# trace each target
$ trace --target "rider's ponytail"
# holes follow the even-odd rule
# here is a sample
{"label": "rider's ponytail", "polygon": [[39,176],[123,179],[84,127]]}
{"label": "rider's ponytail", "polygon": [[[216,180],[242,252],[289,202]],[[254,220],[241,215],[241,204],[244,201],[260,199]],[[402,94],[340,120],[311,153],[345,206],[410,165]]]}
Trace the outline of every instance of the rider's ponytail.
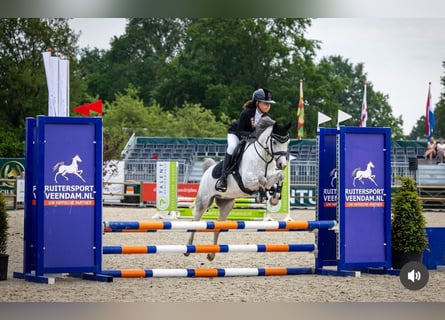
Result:
{"label": "rider's ponytail", "polygon": [[255,101],[253,100],[248,100],[248,102],[247,100],[243,106],[243,109],[255,108],[256,106]]}

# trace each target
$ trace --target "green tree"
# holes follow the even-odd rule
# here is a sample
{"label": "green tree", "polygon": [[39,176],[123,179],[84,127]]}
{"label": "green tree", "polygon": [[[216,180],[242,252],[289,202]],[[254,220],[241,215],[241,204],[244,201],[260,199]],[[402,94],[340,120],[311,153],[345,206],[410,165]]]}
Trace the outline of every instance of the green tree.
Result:
{"label": "green tree", "polygon": [[104,144],[104,161],[112,159],[120,158],[120,153],[133,133],[136,135],[144,135],[149,127],[149,123],[148,114],[143,102],[138,96],[138,90],[131,86],[126,90],[125,94],[117,93],[114,102],[104,102],[103,126]]}
{"label": "green tree", "polygon": [[[314,138],[316,134],[317,111],[321,111],[336,119],[337,110],[341,109],[354,117],[344,125],[358,125],[363,95],[363,82],[367,80],[363,64],[354,65],[341,56],[323,57],[317,65],[314,60],[320,42],[304,38],[305,30],[311,23],[310,19],[286,19],[254,18],[248,19],[205,18],[201,19],[129,19],[125,34],[113,40],[109,51],[90,50],[82,58],[84,76],[88,81],[88,94],[112,101],[116,92],[121,92],[131,84],[137,88],[144,105],[155,105],[176,115],[181,108],[197,105],[212,111],[218,121],[227,123],[226,117],[233,119],[238,117],[242,106],[256,88],[265,87],[273,91],[276,102],[270,113],[280,123],[291,121],[296,123],[296,113],[299,97],[299,80],[304,78],[305,116],[305,137]],[[392,128],[393,138],[402,138],[402,117],[394,118],[386,95],[374,91],[372,83],[368,81],[367,102],[369,107],[368,126],[383,126]],[[168,130],[164,129],[163,133],[167,136]]]}
{"label": "green tree", "polygon": [[[444,137],[445,139],[445,129],[444,125],[445,121],[445,74],[440,79],[440,81],[442,88],[439,100],[434,107],[435,126],[433,135],[437,138]],[[425,115],[422,115],[417,121],[415,126],[412,129],[408,137],[410,139],[415,140],[420,139],[425,141],[425,144],[428,136],[425,132],[426,120]],[[442,62],[442,67],[445,71],[445,61]]]}
{"label": "green tree", "polygon": [[[317,116],[317,112],[324,113],[332,118],[330,125],[335,126],[334,122],[337,118],[337,114],[339,109],[351,115],[352,118],[342,123],[344,125],[355,126],[359,126],[360,117],[363,98],[364,83],[367,82],[367,95],[366,100],[368,108],[368,114],[367,127],[390,127],[392,132],[392,138],[399,139],[403,137],[402,127],[403,121],[400,116],[397,118],[392,115],[392,109],[388,101],[388,96],[374,91],[373,83],[367,80],[367,76],[364,70],[364,65],[360,63],[356,65],[350,63],[348,59],[340,56],[330,56],[328,57],[323,57],[320,61],[313,69],[309,69],[304,83],[305,111],[305,125],[306,137],[310,137],[314,138],[316,134]],[[298,103],[297,101],[293,109],[296,110]]]}
{"label": "green tree", "polygon": [[425,115],[423,115],[417,120],[416,124],[412,129],[408,137],[409,140],[424,140],[426,144],[427,138],[427,136],[425,132],[425,126],[426,122],[425,119]]}
{"label": "green tree", "polygon": [[[38,115],[47,114],[48,94],[43,64],[42,53],[51,48],[54,52],[73,57],[77,54],[77,36],[69,27],[66,19],[35,19],[12,18],[8,19],[0,19],[0,102],[1,110],[8,110],[0,113],[0,124],[2,128],[0,135],[0,156],[19,157],[24,156],[25,117],[34,117]],[[76,97],[70,103],[76,103],[78,95],[77,88],[81,88],[81,84],[77,82],[75,72],[71,74],[71,97]],[[72,70],[77,66],[74,62]]]}
{"label": "green tree", "polygon": [[111,48],[107,52],[96,48],[84,50],[80,64],[85,65],[82,69],[82,75],[88,79],[88,93],[92,96],[98,96],[107,101],[112,101],[117,92],[123,92],[130,84],[139,89],[139,95],[146,105],[153,103],[152,93],[157,84],[164,81],[160,75],[166,63],[171,60],[180,52],[188,19],[162,18],[133,18],[128,20],[125,33],[119,37],[115,37],[111,42]]}
{"label": "green tree", "polygon": [[215,116],[212,111],[196,104],[192,105],[188,104],[182,108],[178,108],[175,113],[176,117],[176,124],[174,137],[216,137],[225,138],[227,133],[227,125],[222,122],[217,121]]}
{"label": "green tree", "polygon": [[[163,75],[164,82],[160,82],[155,92],[155,99],[169,111],[188,103],[200,103],[206,108],[211,109],[218,119],[224,114],[232,118],[238,117],[244,102],[250,98],[253,91],[259,87],[266,87],[275,92],[279,92],[280,79],[286,76],[293,59],[306,51],[314,50],[310,41],[305,42],[301,41],[305,29],[310,23],[310,19],[199,19],[193,20],[188,27],[183,49],[180,54],[167,65]],[[307,47],[302,50],[303,44]]]}
{"label": "green tree", "polygon": [[227,132],[228,117],[224,118],[226,122],[217,121],[215,116],[210,110],[206,109],[199,105],[186,105],[182,108],[178,108],[173,112],[166,111],[161,108],[159,104],[154,104],[148,107],[145,107],[137,89],[130,85],[123,94],[117,93],[114,102],[105,102],[105,111],[103,117],[104,147],[104,160],[118,159],[122,150],[132,134],[139,136],[195,137],[225,137]]}

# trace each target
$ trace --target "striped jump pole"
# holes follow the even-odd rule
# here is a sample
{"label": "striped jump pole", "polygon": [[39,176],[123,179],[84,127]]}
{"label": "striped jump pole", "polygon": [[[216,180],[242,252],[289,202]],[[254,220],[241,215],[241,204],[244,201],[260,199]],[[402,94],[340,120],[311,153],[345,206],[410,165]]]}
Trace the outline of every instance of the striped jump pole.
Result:
{"label": "striped jump pole", "polygon": [[131,278],[167,277],[219,277],[250,276],[283,276],[288,275],[311,274],[314,272],[313,268],[307,267],[267,267],[263,268],[204,268],[182,269],[133,269],[111,270],[102,270],[101,274],[114,277]]}
{"label": "striped jump pole", "polygon": [[337,226],[336,220],[317,220],[315,221],[114,221],[104,222],[104,232],[114,232],[134,230],[186,230],[190,231],[209,230],[213,230],[217,231],[224,230],[266,230],[289,231],[299,231],[306,230],[311,231],[315,229],[331,229]]}
{"label": "striped jump pole", "polygon": [[169,253],[223,253],[244,252],[242,253],[251,252],[312,252],[316,250],[316,244],[247,244],[249,245],[242,244],[237,245],[159,245],[137,246],[103,246],[103,254],[146,254]]}

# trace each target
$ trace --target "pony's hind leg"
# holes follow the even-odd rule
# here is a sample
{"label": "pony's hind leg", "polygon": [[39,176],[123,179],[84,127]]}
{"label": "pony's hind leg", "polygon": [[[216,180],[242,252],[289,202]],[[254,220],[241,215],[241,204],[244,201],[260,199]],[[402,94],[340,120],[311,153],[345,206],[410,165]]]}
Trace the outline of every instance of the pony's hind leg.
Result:
{"label": "pony's hind leg", "polygon": [[[193,221],[199,221],[206,210],[209,208],[213,201],[213,198],[212,198],[208,200],[204,200],[198,197],[195,202],[194,210],[194,214]],[[193,243],[195,232],[193,231],[194,232],[190,232],[190,236],[188,241],[187,243],[188,245],[192,245]],[[184,253],[185,256],[189,256],[189,253]]]}
{"label": "pony's hind leg", "polygon": [[[235,202],[235,199],[226,199],[216,198],[215,201],[219,209],[219,212],[218,221],[224,221],[228,218],[227,217],[232,209]],[[220,232],[221,231],[218,231],[214,233],[214,245],[218,244],[218,240]],[[215,253],[210,253],[206,256],[209,261],[213,261],[215,257]]]}

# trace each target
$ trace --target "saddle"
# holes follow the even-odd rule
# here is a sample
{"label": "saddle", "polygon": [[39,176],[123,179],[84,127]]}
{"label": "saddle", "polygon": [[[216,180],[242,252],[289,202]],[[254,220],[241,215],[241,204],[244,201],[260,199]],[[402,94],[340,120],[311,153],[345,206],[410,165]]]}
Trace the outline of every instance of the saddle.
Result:
{"label": "saddle", "polygon": [[[245,153],[246,146],[248,139],[242,139],[236,148],[232,157],[232,161],[229,166],[228,170],[233,176],[241,190],[246,193],[253,195],[258,191],[251,190],[245,187],[242,181],[242,179],[238,169],[243,157],[244,151]],[[212,171],[212,177],[215,179],[219,179],[222,175],[222,171],[223,161],[220,161],[214,168]]]}

